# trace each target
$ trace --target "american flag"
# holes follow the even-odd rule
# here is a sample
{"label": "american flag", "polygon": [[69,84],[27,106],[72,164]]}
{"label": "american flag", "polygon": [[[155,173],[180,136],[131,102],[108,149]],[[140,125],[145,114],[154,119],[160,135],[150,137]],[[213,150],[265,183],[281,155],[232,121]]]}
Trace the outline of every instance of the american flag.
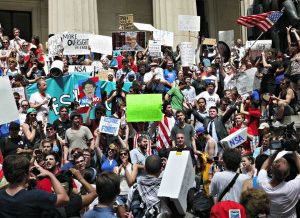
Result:
{"label": "american flag", "polygon": [[237,23],[244,26],[248,28],[256,26],[263,32],[267,32],[278,20],[282,15],[284,13],[280,11],[272,11],[270,12],[255,15],[247,16],[241,16],[237,21]]}

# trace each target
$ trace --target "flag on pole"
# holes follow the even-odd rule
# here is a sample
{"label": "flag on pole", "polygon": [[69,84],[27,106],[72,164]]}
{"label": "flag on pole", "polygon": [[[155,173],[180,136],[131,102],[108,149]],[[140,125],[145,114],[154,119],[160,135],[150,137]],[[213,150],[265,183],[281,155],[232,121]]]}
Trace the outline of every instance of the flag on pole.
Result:
{"label": "flag on pole", "polygon": [[269,12],[255,15],[247,16],[241,16],[237,21],[237,23],[244,26],[248,28],[256,26],[257,27],[263,32],[267,32],[278,20],[282,15],[284,13],[280,11],[273,11]]}

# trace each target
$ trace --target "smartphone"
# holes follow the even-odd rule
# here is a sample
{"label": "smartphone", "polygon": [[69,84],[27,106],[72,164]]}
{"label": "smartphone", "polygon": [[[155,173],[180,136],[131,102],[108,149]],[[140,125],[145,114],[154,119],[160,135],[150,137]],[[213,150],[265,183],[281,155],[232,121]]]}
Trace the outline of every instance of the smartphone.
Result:
{"label": "smartphone", "polygon": [[40,172],[35,166],[33,169],[32,167],[31,173],[32,173],[36,176],[40,174]]}
{"label": "smartphone", "polygon": [[35,155],[40,156],[38,155],[42,155],[42,151],[39,149],[37,149],[34,151]]}

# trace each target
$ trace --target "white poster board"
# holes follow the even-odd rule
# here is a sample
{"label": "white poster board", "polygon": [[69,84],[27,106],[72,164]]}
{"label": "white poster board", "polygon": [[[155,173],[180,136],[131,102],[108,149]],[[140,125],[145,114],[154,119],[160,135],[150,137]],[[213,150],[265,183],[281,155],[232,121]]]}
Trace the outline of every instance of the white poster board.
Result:
{"label": "white poster board", "polygon": [[221,140],[221,143],[230,148],[235,148],[242,144],[243,143],[247,140],[247,128],[242,128],[233,133]]}
{"label": "white poster board", "polygon": [[190,66],[194,64],[195,62],[195,48],[194,50],[192,42],[181,42],[180,47],[180,52],[181,62],[182,66]]}
{"label": "white poster board", "polygon": [[230,48],[232,48],[234,45],[234,30],[229,30],[227,31],[219,31],[218,34],[218,40],[221,41],[225,42],[229,47]]}
{"label": "white poster board", "polygon": [[160,197],[169,197],[174,203],[177,209],[180,214],[185,214],[187,206],[187,194],[189,189],[193,186],[195,179],[195,175],[192,162],[191,156],[189,151],[175,152],[177,151],[171,151],[168,159],[157,196]]}
{"label": "white poster board", "polygon": [[11,87],[9,78],[6,76],[4,77],[0,77],[0,103],[1,101],[0,108],[0,125],[8,123],[19,119],[19,115],[16,103],[14,98],[12,89]]}
{"label": "white poster board", "polygon": [[62,35],[60,34],[55,34],[55,35],[49,38],[48,41],[48,55],[49,57],[60,56],[58,55],[62,54],[63,45],[62,44]]}
{"label": "white poster board", "polygon": [[181,31],[200,31],[200,16],[181,15],[180,15],[178,17],[178,29]]}
{"label": "white poster board", "polygon": [[[268,50],[271,49],[272,45],[272,40],[259,40],[253,45],[253,44],[256,41],[246,41],[246,49],[251,47],[250,53],[250,58],[254,60],[256,57],[261,56],[261,54],[264,50]],[[252,47],[251,48],[252,45],[254,46]]]}
{"label": "white poster board", "polygon": [[68,68],[68,72],[71,74],[76,72],[77,73],[79,72],[85,74],[90,75],[94,73],[95,71],[95,67],[93,66],[77,65],[69,65]]}
{"label": "white poster board", "polygon": [[143,31],[149,31],[151,32],[156,30],[157,29],[150,24],[140,23],[138,23],[134,22],[133,24],[138,30]]}
{"label": "white poster board", "polygon": [[153,57],[161,57],[161,42],[159,41],[150,40],[149,39],[148,44],[149,55]]}
{"label": "white poster board", "polygon": [[19,93],[20,97],[19,103],[20,102],[23,100],[26,100],[27,98],[24,87],[15,87],[17,88],[12,88],[13,94],[15,92]]}
{"label": "white poster board", "polygon": [[166,31],[160,30],[157,30],[153,31],[153,39],[156,41],[161,41],[161,44],[165,46],[169,46],[173,47],[174,39],[174,34],[175,33]]}
{"label": "white poster board", "polygon": [[114,118],[110,117],[106,117],[102,116],[100,122],[99,129],[101,133],[104,133],[114,135],[118,135],[118,134],[120,123],[121,120],[119,119]]}
{"label": "white poster board", "polygon": [[89,45],[91,49],[91,52],[94,52],[103,54],[108,55],[108,54],[112,54],[112,37],[108,36],[96,35],[91,34],[89,40]]}
{"label": "white poster board", "polygon": [[63,33],[62,38],[63,42],[63,46],[64,50],[63,53],[65,55],[81,55],[90,54],[89,45],[89,35],[91,34],[75,33]]}
{"label": "white poster board", "polygon": [[254,67],[255,68],[251,68],[240,74],[236,82],[236,86],[239,94],[242,95],[252,92],[255,89],[259,88],[260,84],[259,80],[256,76],[257,71],[258,69]]}

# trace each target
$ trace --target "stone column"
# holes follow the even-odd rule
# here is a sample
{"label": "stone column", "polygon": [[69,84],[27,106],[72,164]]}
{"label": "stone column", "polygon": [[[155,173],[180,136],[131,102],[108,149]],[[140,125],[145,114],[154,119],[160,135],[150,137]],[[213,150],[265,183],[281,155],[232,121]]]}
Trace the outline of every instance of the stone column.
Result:
{"label": "stone column", "polygon": [[87,32],[91,33],[98,34],[98,25],[97,4],[97,0],[49,0],[49,33],[55,33],[68,31],[69,32]]}
{"label": "stone column", "polygon": [[[158,29],[167,31],[174,32],[174,47],[181,42],[185,41],[189,41],[188,32],[178,30],[178,15],[188,15],[197,16],[196,1],[194,0],[153,0],[153,19],[154,27]],[[194,42],[195,47],[197,40],[192,36],[198,36],[198,32],[191,32],[191,42]]]}

